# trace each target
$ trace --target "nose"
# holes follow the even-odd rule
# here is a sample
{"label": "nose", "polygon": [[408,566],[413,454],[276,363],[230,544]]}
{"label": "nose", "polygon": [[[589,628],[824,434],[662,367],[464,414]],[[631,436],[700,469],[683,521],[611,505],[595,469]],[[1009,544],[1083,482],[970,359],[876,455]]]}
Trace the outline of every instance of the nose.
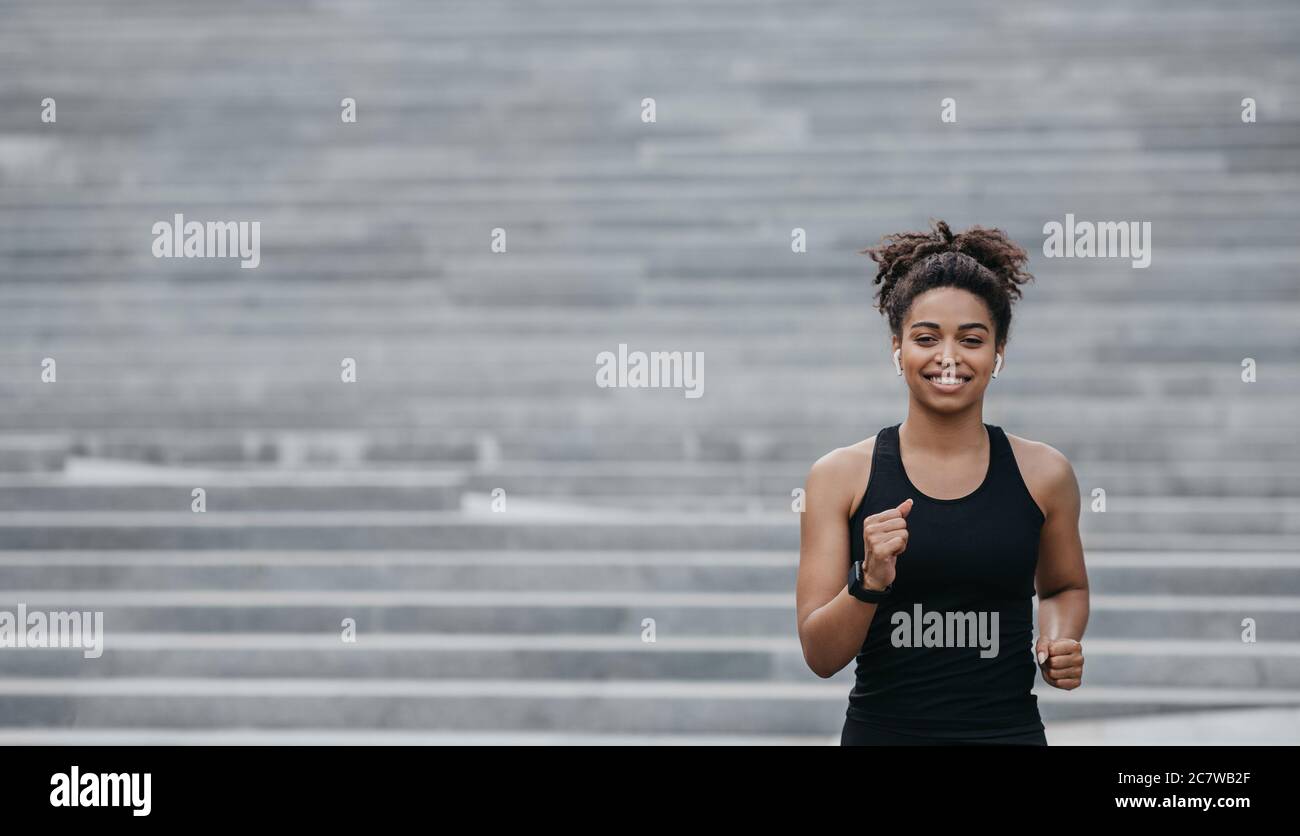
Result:
{"label": "nose", "polygon": [[940,374],[946,377],[955,377],[958,369],[959,360],[951,350],[945,348],[940,350],[938,354],[937,359],[940,365]]}

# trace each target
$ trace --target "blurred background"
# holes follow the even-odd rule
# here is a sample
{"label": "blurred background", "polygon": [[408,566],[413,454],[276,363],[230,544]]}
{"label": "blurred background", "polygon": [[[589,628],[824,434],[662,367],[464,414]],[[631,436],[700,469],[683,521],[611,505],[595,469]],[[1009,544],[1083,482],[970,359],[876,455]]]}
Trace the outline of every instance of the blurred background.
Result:
{"label": "blurred background", "polygon": [[[1300,55],[1300,8],[1290,2],[826,2],[695,0],[638,3],[368,0],[327,2],[3,1],[0,16],[0,609],[102,610],[107,634],[102,659],[71,649],[0,649],[0,743],[347,742],[478,743],[837,743],[854,670],[822,681],[804,664],[794,624],[799,521],[791,502],[815,459],[906,417],[883,318],[871,308],[873,264],[856,250],[935,218],[1002,228],[1030,252],[1036,278],[1016,312],[1005,368],[986,398],[985,421],[1061,449],[1077,469],[1092,597],[1084,687],[1070,693],[1036,685],[1050,743],[1300,743]],[[704,352],[704,394],[595,386],[596,354],[630,349]],[[154,258],[152,225],[180,213],[188,220],[261,222],[261,260]],[[1044,223],[1083,220],[1151,222],[1153,260],[1044,258]],[[940,100],[952,97],[958,121],[940,122]],[[806,230],[807,253],[791,252],[792,229]],[[1242,123],[1245,97],[1257,100],[1257,123]],[[43,359],[57,361],[57,382],[41,382]],[[1259,642],[1241,642],[1245,618],[1255,619]],[[506,230],[507,252],[492,252],[492,229]],[[44,98],[57,101],[56,122],[41,122]],[[356,123],[341,120],[343,98],[356,100]],[[195,487],[206,491],[206,512],[191,511]]]}

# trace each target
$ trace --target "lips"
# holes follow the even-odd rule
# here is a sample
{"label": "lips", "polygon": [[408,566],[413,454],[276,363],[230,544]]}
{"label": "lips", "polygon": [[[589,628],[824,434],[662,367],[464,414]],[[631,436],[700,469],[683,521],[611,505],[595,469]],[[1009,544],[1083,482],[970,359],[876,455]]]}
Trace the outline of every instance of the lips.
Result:
{"label": "lips", "polygon": [[947,393],[955,392],[970,382],[972,378],[969,376],[961,375],[945,377],[942,373],[938,374],[923,375],[937,390]]}

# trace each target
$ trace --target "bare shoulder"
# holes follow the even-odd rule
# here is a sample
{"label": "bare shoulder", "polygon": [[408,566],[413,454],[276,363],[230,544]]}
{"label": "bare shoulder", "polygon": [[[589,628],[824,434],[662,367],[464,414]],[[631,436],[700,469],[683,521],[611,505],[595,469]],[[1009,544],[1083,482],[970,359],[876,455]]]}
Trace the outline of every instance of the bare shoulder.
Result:
{"label": "bare shoulder", "polygon": [[1039,506],[1046,512],[1050,507],[1062,502],[1069,506],[1077,503],[1077,480],[1072,466],[1067,457],[1057,449],[1045,443],[1024,438],[1007,433],[1007,437],[1024,481]]}
{"label": "bare shoulder", "polygon": [[869,476],[875,443],[875,435],[854,444],[834,449],[821,457],[813,464],[808,477],[808,492],[838,497],[842,506],[850,514],[856,509],[864,494]]}

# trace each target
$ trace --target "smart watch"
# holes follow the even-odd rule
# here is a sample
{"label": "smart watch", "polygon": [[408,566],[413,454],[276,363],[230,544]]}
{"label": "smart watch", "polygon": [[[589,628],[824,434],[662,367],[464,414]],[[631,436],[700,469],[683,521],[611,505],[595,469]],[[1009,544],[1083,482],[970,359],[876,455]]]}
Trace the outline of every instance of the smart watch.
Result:
{"label": "smart watch", "polygon": [[849,594],[861,601],[872,603],[878,603],[888,598],[892,592],[893,583],[889,584],[884,590],[874,590],[867,588],[863,585],[863,566],[862,561],[856,561],[851,564],[848,582],[848,588]]}

